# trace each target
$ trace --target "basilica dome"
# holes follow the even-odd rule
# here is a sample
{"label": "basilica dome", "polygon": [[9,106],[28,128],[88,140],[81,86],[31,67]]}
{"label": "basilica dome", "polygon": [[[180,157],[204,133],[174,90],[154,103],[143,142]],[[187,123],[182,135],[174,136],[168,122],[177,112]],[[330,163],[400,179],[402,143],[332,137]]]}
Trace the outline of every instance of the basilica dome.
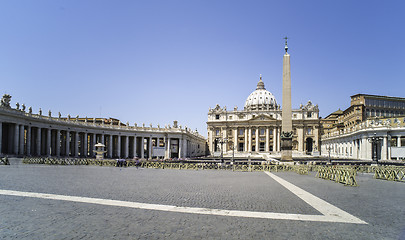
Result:
{"label": "basilica dome", "polygon": [[276,109],[277,107],[277,103],[275,98],[273,94],[265,89],[261,76],[256,89],[256,90],[251,93],[247,99],[245,103],[245,109],[248,110],[257,110]]}

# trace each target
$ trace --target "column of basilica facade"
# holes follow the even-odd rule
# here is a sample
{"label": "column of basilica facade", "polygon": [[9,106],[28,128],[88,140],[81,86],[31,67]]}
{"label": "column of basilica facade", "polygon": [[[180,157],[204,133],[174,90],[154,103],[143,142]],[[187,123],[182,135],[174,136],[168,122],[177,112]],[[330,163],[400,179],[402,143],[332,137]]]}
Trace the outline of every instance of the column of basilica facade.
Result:
{"label": "column of basilica facade", "polygon": [[43,116],[41,110],[39,114],[33,114],[31,108],[27,112],[24,106],[21,110],[18,103],[16,109],[10,108],[9,100],[3,98],[0,108],[0,155],[33,156],[76,157],[96,157],[93,151],[95,143],[102,143],[106,145],[106,158],[159,158],[163,159],[174,158],[185,158],[205,155],[205,138],[194,131],[177,125],[177,121],[171,126],[159,127],[149,127],[125,124],[113,119],[98,119],[62,117],[52,117],[50,111],[48,116]]}

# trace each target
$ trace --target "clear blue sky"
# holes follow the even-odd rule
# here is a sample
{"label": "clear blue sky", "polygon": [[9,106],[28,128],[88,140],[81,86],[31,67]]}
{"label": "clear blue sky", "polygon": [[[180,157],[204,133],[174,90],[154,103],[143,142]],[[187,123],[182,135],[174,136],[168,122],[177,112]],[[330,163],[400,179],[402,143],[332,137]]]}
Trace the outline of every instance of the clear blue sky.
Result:
{"label": "clear blue sky", "polygon": [[41,107],[45,115],[50,108],[56,117],[59,110],[63,116],[113,117],[131,123],[160,125],[171,124],[174,119],[206,136],[207,110],[217,104],[231,109],[235,106],[242,108],[247,97],[255,88],[261,73],[267,90],[273,93],[280,104],[282,97],[282,57],[284,53],[284,36],[288,35],[292,72],[292,107],[296,108],[310,100],[319,106],[322,118],[339,108],[344,109],[349,106],[351,95],[362,93],[405,97],[405,1],[355,1],[351,0],[329,1],[223,1],[219,0],[155,1],[104,1],[98,0],[70,1],[26,1],[2,0],[0,4],[0,72],[1,92],[11,94],[13,107],[17,102],[32,106],[35,113]]}

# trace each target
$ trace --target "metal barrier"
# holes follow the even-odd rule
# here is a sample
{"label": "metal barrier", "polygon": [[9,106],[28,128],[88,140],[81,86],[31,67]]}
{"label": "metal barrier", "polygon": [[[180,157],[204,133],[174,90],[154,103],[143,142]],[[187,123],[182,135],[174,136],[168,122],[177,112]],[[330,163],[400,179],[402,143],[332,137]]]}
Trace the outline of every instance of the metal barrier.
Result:
{"label": "metal barrier", "polygon": [[391,181],[396,181],[405,182],[405,167],[384,166],[383,166],[377,166],[379,167],[375,167],[375,173],[374,178],[379,179]]}
{"label": "metal barrier", "polygon": [[318,177],[324,179],[331,180],[340,183],[344,184],[347,186],[358,186],[355,178],[357,173],[356,169],[352,167],[344,167],[328,166],[326,167],[322,167],[318,168],[318,171],[316,177]]}
{"label": "metal barrier", "polygon": [[30,158],[26,157],[25,159],[24,157],[22,163],[27,164],[38,164],[59,165],[87,165],[108,166],[116,166],[117,161],[115,160],[99,160],[95,159],[77,158],[47,158],[49,157],[44,158],[36,157],[34,158],[30,157]]}
{"label": "metal barrier", "polygon": [[3,157],[5,158],[0,158],[0,162],[4,164],[5,165],[10,165],[10,163],[8,159],[8,157]]}

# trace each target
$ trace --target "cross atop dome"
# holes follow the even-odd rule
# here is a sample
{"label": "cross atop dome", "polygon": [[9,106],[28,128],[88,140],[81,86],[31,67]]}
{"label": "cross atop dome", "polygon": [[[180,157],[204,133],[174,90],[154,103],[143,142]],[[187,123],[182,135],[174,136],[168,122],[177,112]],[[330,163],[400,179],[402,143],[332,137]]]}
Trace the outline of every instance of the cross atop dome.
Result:
{"label": "cross atop dome", "polygon": [[257,86],[256,90],[260,89],[264,89],[265,91],[265,87],[264,84],[262,80],[262,74],[260,74],[260,79],[257,85]]}

